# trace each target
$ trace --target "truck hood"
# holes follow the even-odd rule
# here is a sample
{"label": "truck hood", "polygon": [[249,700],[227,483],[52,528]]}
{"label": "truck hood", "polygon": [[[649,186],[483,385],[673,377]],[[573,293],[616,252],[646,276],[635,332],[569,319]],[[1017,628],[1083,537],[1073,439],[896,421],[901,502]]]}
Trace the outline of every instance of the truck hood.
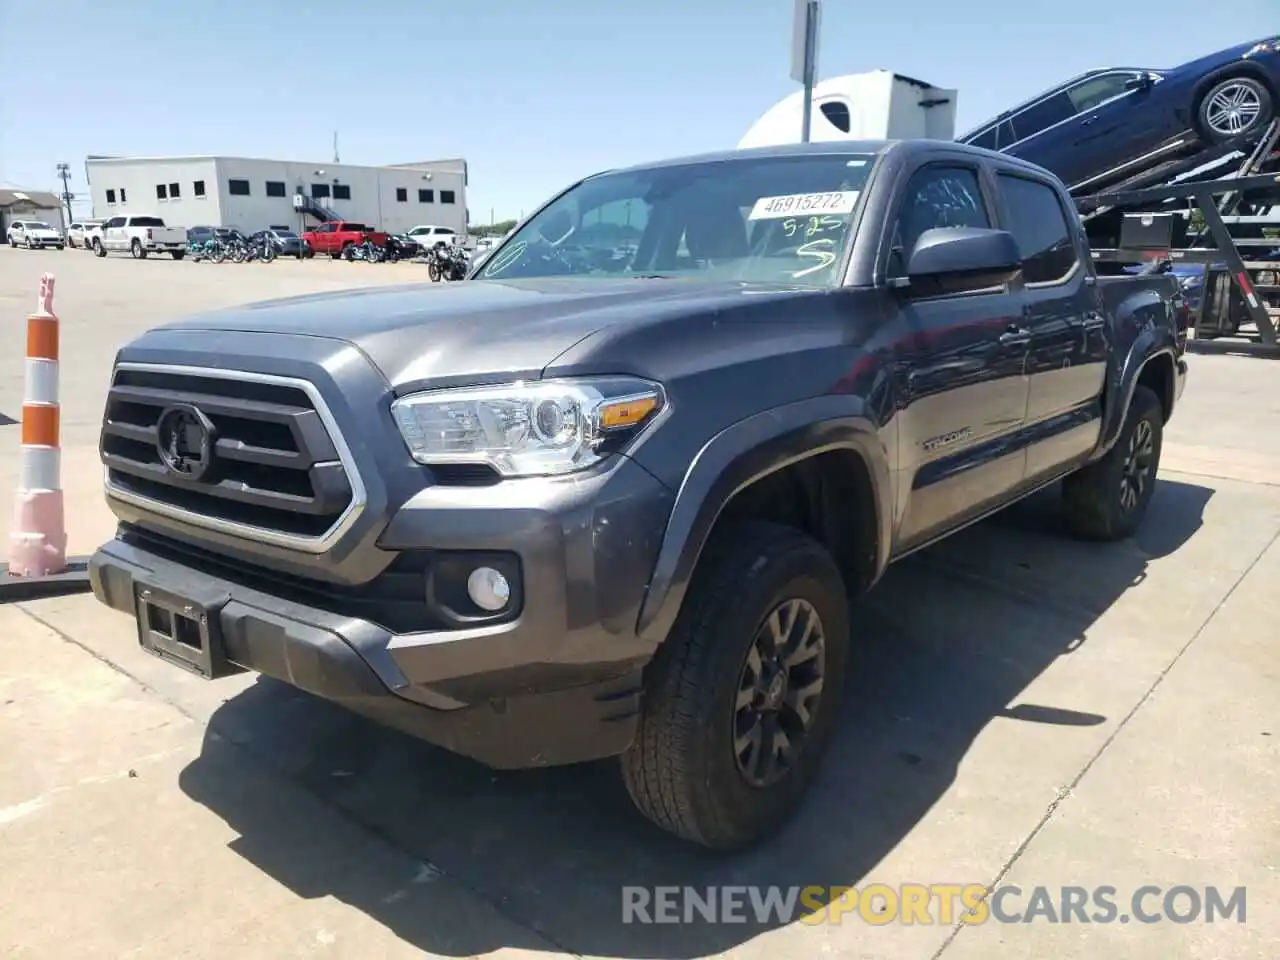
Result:
{"label": "truck hood", "polygon": [[357,289],[257,303],[180,320],[160,329],[280,334],[326,338],[349,343],[361,350],[380,370],[393,387],[433,384],[447,386],[500,378],[535,379],[547,365],[581,340],[608,326],[682,314],[726,309],[749,298],[796,293],[796,287],[663,279],[560,278],[516,281],[471,281]]}

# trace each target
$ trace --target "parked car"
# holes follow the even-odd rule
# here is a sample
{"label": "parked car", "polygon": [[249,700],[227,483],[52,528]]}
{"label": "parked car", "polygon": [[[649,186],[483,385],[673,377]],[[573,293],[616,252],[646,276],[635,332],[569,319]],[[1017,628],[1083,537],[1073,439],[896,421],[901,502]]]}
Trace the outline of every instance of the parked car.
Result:
{"label": "parked car", "polygon": [[[107,500],[122,525],[89,564],[96,598],[136,619],[143,648],[205,678],[253,669],[497,768],[538,767],[617,756],[635,804],[664,829],[717,849],[734,849],[781,827],[812,781],[835,728],[852,643],[848,600],[871,588],[893,562],[1061,479],[1068,527],[1085,539],[1120,540],[1138,529],[1155,489],[1163,429],[1181,398],[1187,372],[1172,277],[1096,277],[1083,227],[1062,183],[1032,164],[959,145],[920,140],[792,145],[670,161],[595,175],[568,188],[492,252],[475,278],[425,295],[416,286],[323,293],[196,316],[141,335],[117,353],[101,429]],[[576,232],[629,206],[648,215],[633,258],[578,243]]]}
{"label": "parked car", "polygon": [[167,226],[162,218],[153,216],[117,216],[109,219],[101,227],[90,232],[89,237],[97,256],[104,257],[110,252],[128,252],[136,259],[144,259],[151,253],[169,253],[175,261],[183,259],[187,250],[187,229]]}
{"label": "parked car", "polygon": [[1001,151],[1050,169],[1074,189],[1098,189],[1169,159],[1211,145],[1261,133],[1275,116],[1280,99],[1280,38],[1274,37],[1235,46],[1171,69],[1109,68],[1087,72],[1015,107],[959,138],[959,142]]}
{"label": "parked car", "polygon": [[304,258],[313,256],[314,252],[308,243],[294,231],[286,227],[271,227],[250,236],[252,242],[264,237],[270,242],[279,255],[295,257],[299,256],[300,248]]}
{"label": "parked car", "polygon": [[103,220],[90,218],[73,222],[68,226],[66,237],[67,245],[73,248],[87,246],[85,236],[88,231],[104,222]]}
{"label": "parked car", "polygon": [[51,247],[62,250],[66,242],[62,233],[44,220],[13,220],[7,230],[7,241],[11,247],[23,246],[29,249],[40,249]]}
{"label": "parked car", "polygon": [[419,225],[409,229],[406,233],[425,250],[443,244],[452,244],[456,242],[459,236],[456,231],[448,227],[429,225]]}
{"label": "parked car", "polygon": [[310,246],[315,254],[327,254],[333,258],[343,257],[347,248],[363,243],[367,238],[379,246],[385,246],[388,234],[376,230],[362,223],[349,221],[328,221],[303,234],[303,238]]}

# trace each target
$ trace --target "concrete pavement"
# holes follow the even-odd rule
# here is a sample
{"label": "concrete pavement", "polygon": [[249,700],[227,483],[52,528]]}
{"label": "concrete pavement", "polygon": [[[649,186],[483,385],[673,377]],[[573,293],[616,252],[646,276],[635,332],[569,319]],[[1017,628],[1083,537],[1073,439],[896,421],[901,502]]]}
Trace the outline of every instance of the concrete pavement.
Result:
{"label": "concrete pavement", "polygon": [[[271,683],[244,676],[209,685],[139,652],[131,622],[80,596],[0,608],[0,898],[0,937],[19,957],[110,956],[469,956],[559,952],[596,957],[968,958],[1270,958],[1280,937],[1280,677],[1275,656],[1280,517],[1280,365],[1247,358],[1195,357],[1188,393],[1167,435],[1162,483],[1143,531],[1130,543],[1101,547],[1065,540],[1050,491],[897,566],[855,613],[864,655],[822,783],[798,819],[777,841],[734,861],[716,861],[671,841],[633,816],[610,765],[498,775]],[[410,267],[348,264],[205,265],[0,251],[0,312],[26,311],[25,283],[60,260],[58,302],[64,332],[64,403],[70,419],[66,480],[73,550],[86,551],[111,533],[92,446],[112,351],[133,332],[184,309],[342,285],[418,278]],[[643,926],[621,924],[622,885],[853,884],[1115,885],[1122,900],[1142,885],[1248,886],[1245,924],[868,924],[853,914],[837,925],[791,923]],[[0,481],[10,490],[16,434],[0,426]],[[13,369],[0,370],[0,414],[14,409]]]}

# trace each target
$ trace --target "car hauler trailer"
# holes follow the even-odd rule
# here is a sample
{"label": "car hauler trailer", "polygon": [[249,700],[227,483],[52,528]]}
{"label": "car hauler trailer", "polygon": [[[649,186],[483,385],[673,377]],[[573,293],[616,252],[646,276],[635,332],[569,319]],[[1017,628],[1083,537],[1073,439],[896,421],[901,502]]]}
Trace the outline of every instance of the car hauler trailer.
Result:
{"label": "car hauler trailer", "polygon": [[1280,324],[1280,117],[1249,142],[1233,141],[1147,170],[1102,193],[1074,196],[1092,246],[1092,255],[1100,273],[1167,270],[1180,265],[1203,265],[1202,292],[1193,308],[1192,327],[1198,340],[1245,335],[1271,348],[1278,348],[1277,328]]}

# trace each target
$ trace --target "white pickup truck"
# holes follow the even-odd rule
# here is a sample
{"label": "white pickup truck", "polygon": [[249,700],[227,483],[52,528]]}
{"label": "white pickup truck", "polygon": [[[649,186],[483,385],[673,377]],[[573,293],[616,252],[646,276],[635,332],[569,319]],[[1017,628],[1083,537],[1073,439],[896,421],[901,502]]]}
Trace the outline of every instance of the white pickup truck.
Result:
{"label": "white pickup truck", "polygon": [[105,257],[108,252],[128,252],[136,259],[145,259],[149,253],[169,253],[176,261],[184,258],[187,247],[186,228],[166,226],[162,218],[151,216],[116,216],[85,232],[85,241],[98,257]]}

